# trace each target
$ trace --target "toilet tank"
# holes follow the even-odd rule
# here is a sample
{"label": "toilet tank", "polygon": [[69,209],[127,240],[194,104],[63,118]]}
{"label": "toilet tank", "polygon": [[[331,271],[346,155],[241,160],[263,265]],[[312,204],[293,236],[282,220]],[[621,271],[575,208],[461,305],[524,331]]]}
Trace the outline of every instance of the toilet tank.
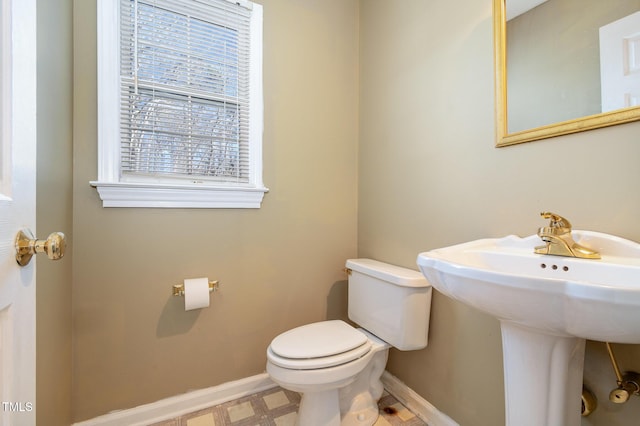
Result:
{"label": "toilet tank", "polygon": [[370,259],[350,259],[345,263],[350,272],[348,283],[348,314],[350,319],[363,328],[400,350],[414,350],[423,348],[427,346],[432,291],[432,287],[420,272]]}

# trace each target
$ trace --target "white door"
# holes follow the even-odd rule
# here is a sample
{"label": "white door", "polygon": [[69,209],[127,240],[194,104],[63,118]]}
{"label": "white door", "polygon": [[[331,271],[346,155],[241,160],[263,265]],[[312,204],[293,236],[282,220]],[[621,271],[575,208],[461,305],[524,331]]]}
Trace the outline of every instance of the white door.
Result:
{"label": "white door", "polygon": [[1,112],[2,120],[0,124],[0,387],[0,425],[5,426],[35,425],[35,261],[24,267],[18,265],[15,258],[14,239],[20,228],[30,228],[35,232],[36,120],[36,11],[35,0],[0,0],[1,6],[0,28],[1,48],[0,70]]}
{"label": "white door", "polygon": [[602,105],[602,111],[605,112],[627,107],[640,105],[640,12],[636,12],[621,19],[600,28],[600,50]]}

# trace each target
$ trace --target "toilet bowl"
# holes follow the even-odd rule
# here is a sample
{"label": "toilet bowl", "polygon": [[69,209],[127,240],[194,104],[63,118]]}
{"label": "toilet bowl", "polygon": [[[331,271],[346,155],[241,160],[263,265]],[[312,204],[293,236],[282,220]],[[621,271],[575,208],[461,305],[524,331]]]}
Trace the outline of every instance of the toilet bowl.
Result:
{"label": "toilet bowl", "polygon": [[[298,414],[298,424],[307,426],[334,425],[362,425],[373,424],[378,416],[378,410],[375,404],[380,397],[383,389],[380,379],[386,364],[389,345],[363,330],[354,328],[341,320],[314,323],[291,330],[285,336],[281,335],[273,341],[267,352],[267,371],[274,382],[284,388],[301,393],[302,397]],[[303,345],[305,352],[309,357],[302,358],[295,346],[288,346],[298,340],[308,342],[307,336],[318,338],[307,346]],[[327,346],[322,344],[330,340],[334,343]],[[374,387],[371,383],[379,382]]]}
{"label": "toilet bowl", "polygon": [[301,326],[280,334],[271,343],[267,351],[267,371],[274,382],[284,388],[301,393],[301,400],[296,423],[301,426],[344,426],[359,425],[366,426],[374,424],[379,414],[377,403],[383,392],[381,377],[385,368],[390,346],[405,350],[421,349],[427,345],[429,316],[431,299],[431,287],[419,272],[367,259],[347,260],[347,267],[350,271],[349,282],[349,317],[364,328],[356,328],[340,320],[318,322]]}

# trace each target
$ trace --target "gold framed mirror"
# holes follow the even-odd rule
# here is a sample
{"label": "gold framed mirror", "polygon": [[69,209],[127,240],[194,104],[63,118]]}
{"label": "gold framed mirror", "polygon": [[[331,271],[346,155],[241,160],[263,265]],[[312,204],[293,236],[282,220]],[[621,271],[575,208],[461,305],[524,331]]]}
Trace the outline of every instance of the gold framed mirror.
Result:
{"label": "gold framed mirror", "polygon": [[[602,68],[600,55],[613,49],[600,48],[603,22],[607,24],[624,19],[610,14],[614,11],[624,17],[634,15],[640,20],[640,0],[589,0],[593,5],[585,5],[585,0],[531,0],[537,5],[527,13],[508,20],[515,12],[507,9],[507,3],[519,6],[520,0],[493,0],[496,107],[496,146],[501,147],[640,120],[640,106],[624,106],[640,104],[640,84],[638,98],[628,94],[624,100],[607,106],[605,100],[610,97],[603,75],[610,72]],[[520,61],[520,52],[547,52],[558,45],[561,49],[555,61],[546,58],[534,57]],[[587,72],[588,77],[576,76],[574,70],[565,76],[549,75],[560,70],[569,72],[575,64],[583,69],[597,68]],[[558,24],[555,31],[550,19],[558,16],[567,16],[571,21]],[[589,46],[588,58],[579,56],[575,44]],[[566,45],[562,38],[572,32],[571,46]],[[557,81],[564,80],[577,87],[566,88]],[[609,1],[624,3],[624,7],[613,7]],[[541,34],[531,35],[532,28],[536,28],[536,22]],[[561,103],[567,99],[571,101],[573,110]],[[576,85],[584,80],[592,82],[587,87]],[[562,111],[560,116],[550,116],[553,109]],[[635,45],[630,47],[640,49],[640,36]],[[559,7],[551,2],[566,2]],[[584,64],[596,62],[592,68]],[[527,33],[519,32],[519,28],[526,29]],[[590,25],[593,29],[586,30],[586,25]],[[534,11],[534,16],[525,16]]]}

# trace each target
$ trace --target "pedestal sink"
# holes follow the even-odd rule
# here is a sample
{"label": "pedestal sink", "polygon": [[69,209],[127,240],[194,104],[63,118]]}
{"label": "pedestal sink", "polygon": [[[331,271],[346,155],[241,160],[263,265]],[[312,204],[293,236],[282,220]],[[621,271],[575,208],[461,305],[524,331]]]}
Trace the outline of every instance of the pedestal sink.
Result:
{"label": "pedestal sink", "polygon": [[478,240],[419,254],[417,262],[423,274],[437,290],[445,295],[496,317],[500,322],[502,332],[507,426],[580,426],[581,400],[585,339],[623,343],[640,344],[640,244],[604,233],[573,230],[572,235],[577,243],[600,252],[602,259],[588,259],[534,254],[534,248],[541,243],[537,235],[521,238],[513,235],[502,238]]}

